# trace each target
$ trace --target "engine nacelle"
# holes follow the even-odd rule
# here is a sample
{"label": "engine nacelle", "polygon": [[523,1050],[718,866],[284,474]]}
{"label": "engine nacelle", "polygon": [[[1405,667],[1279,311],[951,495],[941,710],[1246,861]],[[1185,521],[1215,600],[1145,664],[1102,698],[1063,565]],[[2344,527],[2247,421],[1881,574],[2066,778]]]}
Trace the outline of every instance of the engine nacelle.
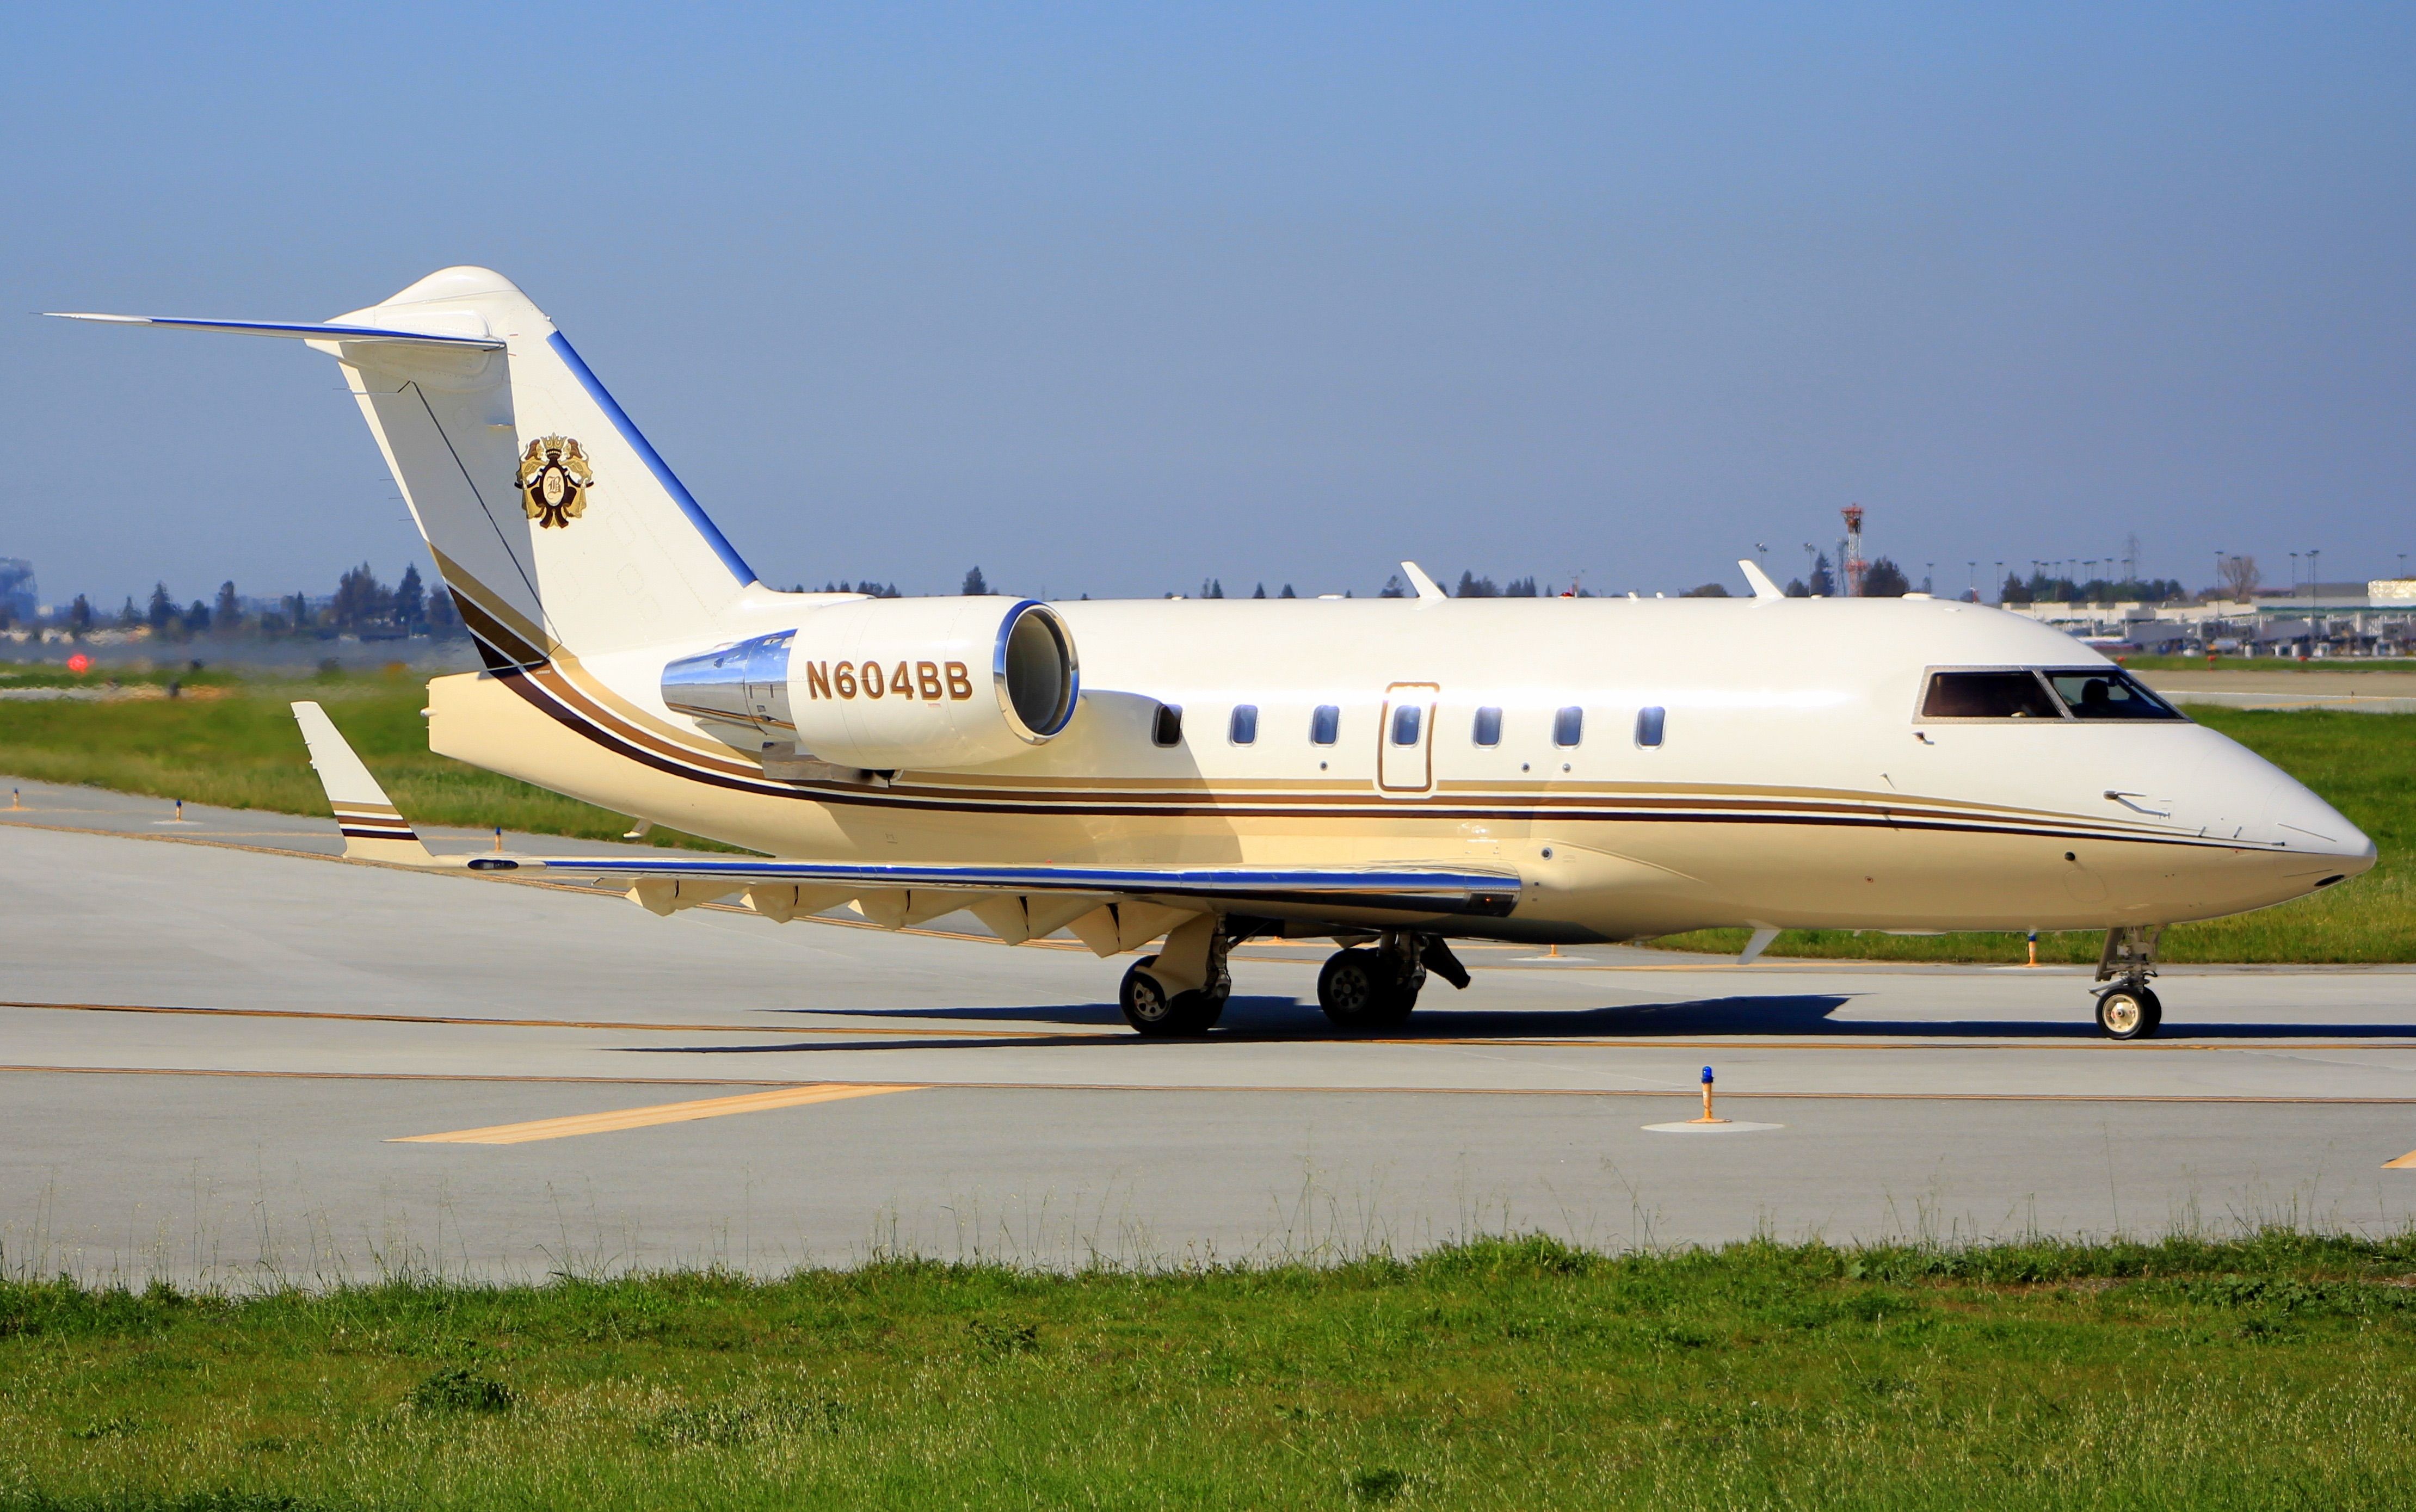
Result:
{"label": "engine nacelle", "polygon": [[796,627],[673,661],[665,666],[660,688],[666,704],[756,748],[872,771],[970,767],[1001,761],[1062,733],[1072,717],[1080,693],[1078,661],[1070,634],[1061,618],[1043,603],[991,597],[853,600],[811,611]]}

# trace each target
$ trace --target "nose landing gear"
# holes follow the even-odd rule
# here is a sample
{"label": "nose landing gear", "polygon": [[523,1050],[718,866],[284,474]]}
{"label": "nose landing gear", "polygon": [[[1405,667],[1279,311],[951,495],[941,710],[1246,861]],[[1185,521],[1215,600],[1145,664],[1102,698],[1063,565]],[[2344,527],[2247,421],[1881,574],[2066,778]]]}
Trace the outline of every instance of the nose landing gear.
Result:
{"label": "nose landing gear", "polygon": [[1460,990],[1468,985],[1470,975],[1441,937],[1395,931],[1382,934],[1373,946],[1356,946],[1341,950],[1328,960],[1321,973],[1318,991],[1320,1005],[1333,1023],[1347,1030],[1397,1026],[1413,1009],[1429,970]]}
{"label": "nose landing gear", "polygon": [[2115,983],[2097,994],[2096,1021],[2106,1036],[2122,1041],[2153,1036],[2161,1025],[2161,1002],[2147,983],[2156,975],[2154,960],[2164,926],[2128,926],[2109,929],[2096,974],[2096,981]]}

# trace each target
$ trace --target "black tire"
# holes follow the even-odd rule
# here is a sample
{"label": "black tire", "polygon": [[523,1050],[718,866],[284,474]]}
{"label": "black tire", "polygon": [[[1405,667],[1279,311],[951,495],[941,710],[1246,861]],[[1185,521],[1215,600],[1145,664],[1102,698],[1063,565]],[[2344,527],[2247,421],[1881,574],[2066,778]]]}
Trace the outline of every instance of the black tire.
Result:
{"label": "black tire", "polygon": [[1404,989],[1390,959],[1378,950],[1356,947],[1339,951],[1328,960],[1321,973],[1318,990],[1320,1006],[1334,1024],[1344,1029],[1389,1028],[1405,1021],[1416,1003],[1416,991]]}
{"label": "black tire", "polygon": [[2096,1019],[2101,1031],[2113,1039],[2125,1041],[2145,1037],[2154,1033],[2157,1017],[2149,1005],[2152,996],[2140,990],[2118,987],[2100,993],[2097,1001]]}
{"label": "black tire", "polygon": [[1146,970],[1158,959],[1154,955],[1140,959],[1126,973],[1119,989],[1119,1007],[1129,1025],[1145,1037],[1177,1037],[1202,1035],[1219,1019],[1226,998],[1200,990],[1168,995],[1156,978]]}
{"label": "black tire", "polygon": [[2147,1011],[2147,1023],[2140,1033],[2139,1037],[2152,1037],[2158,1034],[2161,1027],[2162,1014],[2160,999],[2152,989],[2142,988],[2138,993]]}

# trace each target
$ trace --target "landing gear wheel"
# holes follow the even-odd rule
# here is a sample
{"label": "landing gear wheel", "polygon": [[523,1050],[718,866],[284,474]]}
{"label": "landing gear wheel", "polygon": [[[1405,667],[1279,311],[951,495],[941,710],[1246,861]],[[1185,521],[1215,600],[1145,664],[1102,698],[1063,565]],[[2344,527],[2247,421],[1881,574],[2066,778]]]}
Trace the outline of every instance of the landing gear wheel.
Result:
{"label": "landing gear wheel", "polygon": [[2109,1037],[2119,1040],[2128,1040],[2151,1036],[2160,1021],[2160,1012],[2152,993],[2144,988],[2117,987],[2101,993],[2097,1001],[2096,1017],[2099,1027]]}
{"label": "landing gear wheel", "polygon": [[2147,1025],[2141,1032],[2140,1037],[2152,1037],[2160,1031],[2162,1015],[2161,1003],[2156,993],[2151,989],[2144,987],[2138,989],[2137,993],[2147,1012]]}
{"label": "landing gear wheel", "polygon": [[1403,1022],[1413,1008],[1418,995],[1415,988],[1405,988],[1392,960],[1383,951],[1355,946],[1331,956],[1321,973],[1318,992],[1321,1007],[1335,1025],[1348,1030],[1390,1027]]}
{"label": "landing gear wheel", "polygon": [[1192,1036],[1203,1034],[1220,1018],[1227,996],[1200,990],[1170,994],[1149,969],[1158,959],[1154,955],[1140,959],[1125,974],[1119,990],[1119,1005],[1129,1025],[1144,1036],[1160,1037]]}

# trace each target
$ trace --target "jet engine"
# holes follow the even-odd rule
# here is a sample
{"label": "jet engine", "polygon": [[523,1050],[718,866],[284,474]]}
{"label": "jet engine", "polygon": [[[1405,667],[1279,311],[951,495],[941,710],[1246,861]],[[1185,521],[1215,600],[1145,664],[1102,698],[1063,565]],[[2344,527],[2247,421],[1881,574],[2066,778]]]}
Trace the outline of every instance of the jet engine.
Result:
{"label": "jet engine", "polygon": [[667,707],[702,721],[717,736],[751,750],[869,771],[962,768],[1003,761],[1064,731],[1079,700],[1079,669],[1071,634],[1056,612],[1038,602],[991,597],[853,600],[811,611],[798,627],[672,661],[664,668],[660,688]]}

